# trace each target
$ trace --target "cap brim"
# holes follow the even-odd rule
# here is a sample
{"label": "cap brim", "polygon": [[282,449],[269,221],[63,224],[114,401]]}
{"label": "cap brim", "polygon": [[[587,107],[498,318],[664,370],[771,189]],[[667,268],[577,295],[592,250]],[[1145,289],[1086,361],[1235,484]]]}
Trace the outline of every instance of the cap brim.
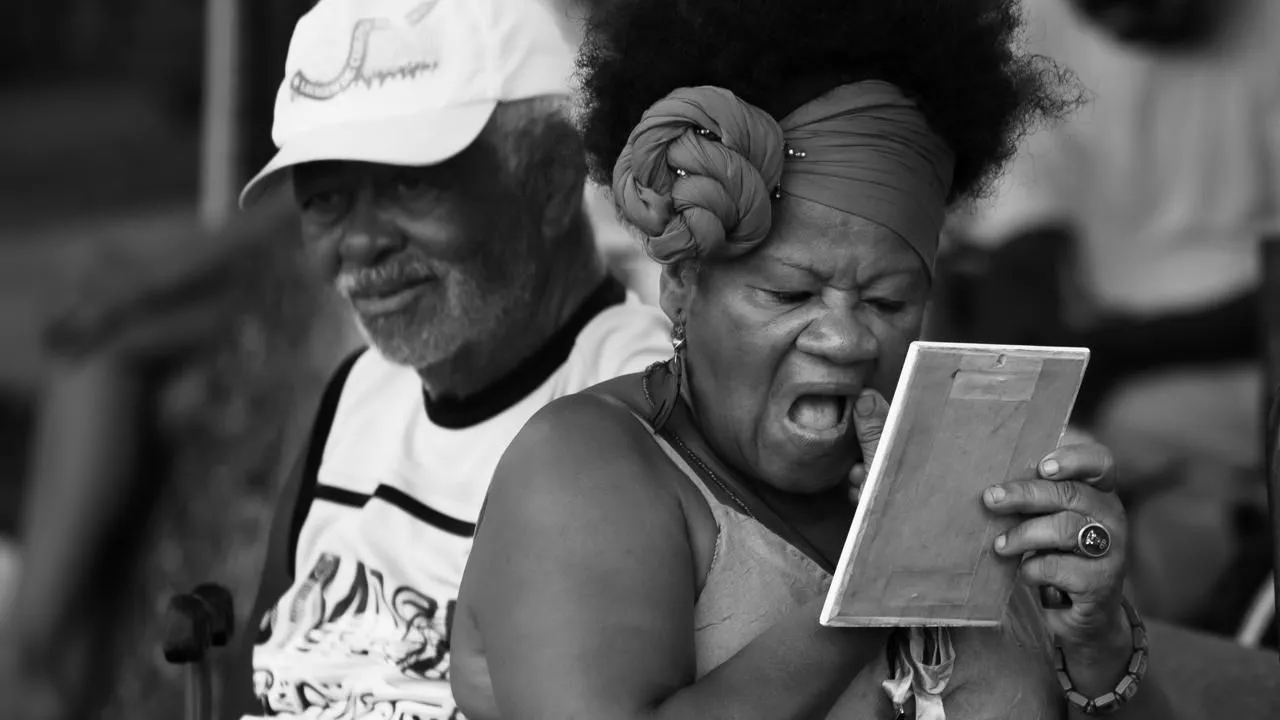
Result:
{"label": "cap brim", "polygon": [[330,125],[293,135],[261,171],[246,184],[239,198],[240,207],[244,209],[256,202],[284,174],[280,171],[302,163],[321,161],[352,161],[405,166],[428,166],[446,161],[469,147],[480,134],[497,106],[497,101],[485,101],[404,116],[354,121],[338,125]]}

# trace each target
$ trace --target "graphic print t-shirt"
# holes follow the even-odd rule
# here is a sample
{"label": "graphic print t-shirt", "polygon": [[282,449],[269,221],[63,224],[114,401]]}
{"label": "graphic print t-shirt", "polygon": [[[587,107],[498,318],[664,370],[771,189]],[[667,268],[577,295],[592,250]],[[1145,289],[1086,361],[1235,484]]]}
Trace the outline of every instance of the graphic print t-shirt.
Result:
{"label": "graphic print t-shirt", "polygon": [[662,313],[629,295],[626,302],[603,309],[581,328],[568,355],[533,391],[486,419],[459,427],[457,421],[441,424],[435,407],[425,408],[421,385],[414,370],[392,365],[375,352],[366,352],[356,361],[344,385],[318,471],[314,497],[298,536],[294,582],[263,622],[254,657],[254,685],[268,717],[344,719],[444,720],[460,718],[449,691],[449,637],[455,600],[488,484],[503,451],[530,417],[550,401],[619,375],[635,372],[670,355],[669,330]]}

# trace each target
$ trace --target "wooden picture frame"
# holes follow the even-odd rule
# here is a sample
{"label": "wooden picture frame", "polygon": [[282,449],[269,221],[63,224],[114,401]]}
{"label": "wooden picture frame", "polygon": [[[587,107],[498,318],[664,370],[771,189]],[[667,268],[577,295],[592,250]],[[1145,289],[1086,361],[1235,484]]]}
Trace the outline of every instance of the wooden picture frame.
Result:
{"label": "wooden picture frame", "polygon": [[1070,348],[916,342],[910,346],[876,455],[872,460],[857,509],[820,620],[827,626],[995,626],[1002,622],[1016,579],[1017,562],[994,555],[993,539],[1019,522],[1017,518],[994,515],[982,503],[981,492],[991,484],[1036,477],[1036,464],[1061,441],[1090,355],[1086,348]]}

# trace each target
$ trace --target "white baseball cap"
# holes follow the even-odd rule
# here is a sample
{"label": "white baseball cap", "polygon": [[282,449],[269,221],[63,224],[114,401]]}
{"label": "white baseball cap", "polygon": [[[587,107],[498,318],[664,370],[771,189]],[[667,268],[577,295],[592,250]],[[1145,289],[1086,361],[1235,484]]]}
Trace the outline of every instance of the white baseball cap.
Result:
{"label": "white baseball cap", "polygon": [[277,94],[272,135],[279,152],[246,186],[239,197],[242,208],[253,203],[282,170],[301,163],[323,160],[345,160],[409,166],[437,165],[462,151],[477,138],[499,102],[549,95],[569,95],[574,54],[544,0],[320,0],[296,25],[287,56],[284,79]]}

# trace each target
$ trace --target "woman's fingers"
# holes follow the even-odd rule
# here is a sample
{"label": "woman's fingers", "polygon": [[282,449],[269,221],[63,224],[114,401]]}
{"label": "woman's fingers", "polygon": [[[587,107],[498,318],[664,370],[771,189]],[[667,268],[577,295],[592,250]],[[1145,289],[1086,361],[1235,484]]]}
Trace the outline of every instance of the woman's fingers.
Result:
{"label": "woman's fingers", "polygon": [[1030,552],[1070,552],[1074,550],[1079,532],[1089,521],[1087,517],[1077,512],[1068,511],[1034,517],[1021,523],[1002,535],[996,538],[994,546],[996,551],[1003,556],[1017,557]]}
{"label": "woman's fingers", "polygon": [[867,475],[866,466],[864,463],[858,463],[854,465],[849,474],[849,498],[852,503],[856,505],[860,500],[862,488],[865,483]]}
{"label": "woman's fingers", "polygon": [[1081,482],[1059,482],[1044,480],[1010,482],[988,488],[983,497],[984,504],[997,514],[1029,516],[994,541],[996,551],[1003,556],[1015,557],[1029,552],[1046,553],[1069,553],[1075,550],[1080,530],[1091,521],[1099,522],[1108,530],[1112,546],[1108,558],[1123,558],[1126,544],[1127,525],[1123,506],[1113,493],[1102,492]]}
{"label": "woman's fingers", "polygon": [[1009,482],[987,488],[983,495],[984,504],[992,511],[1003,514],[1041,515],[1069,511],[1095,516],[1109,509],[1111,505],[1108,495],[1080,482],[1060,482],[1045,480],[1030,480]]}
{"label": "woman's fingers", "polygon": [[1115,491],[1117,480],[1116,468],[1113,456],[1108,448],[1098,443],[1085,443],[1060,447],[1044,457],[1037,468],[1041,477],[1050,480],[1072,480],[1085,483],[1105,492]]}
{"label": "woman's fingers", "polygon": [[887,419],[889,404],[879,392],[867,388],[855,399],[853,418],[855,429],[861,449],[864,464],[869,465],[874,457]]}
{"label": "woman's fingers", "polygon": [[1024,581],[1033,586],[1050,586],[1065,592],[1070,596],[1073,605],[1080,603],[1090,605],[1104,601],[1116,592],[1116,569],[1109,563],[1060,552],[1051,552],[1033,555],[1022,561],[1020,574]]}

